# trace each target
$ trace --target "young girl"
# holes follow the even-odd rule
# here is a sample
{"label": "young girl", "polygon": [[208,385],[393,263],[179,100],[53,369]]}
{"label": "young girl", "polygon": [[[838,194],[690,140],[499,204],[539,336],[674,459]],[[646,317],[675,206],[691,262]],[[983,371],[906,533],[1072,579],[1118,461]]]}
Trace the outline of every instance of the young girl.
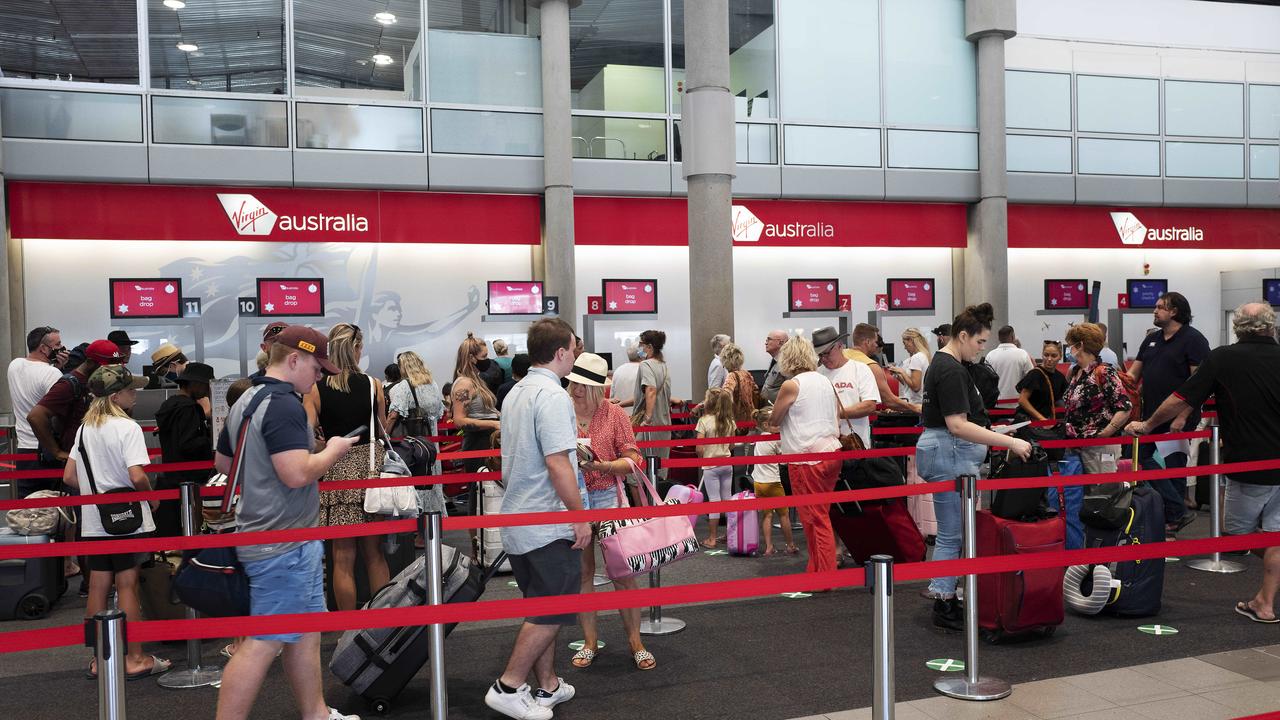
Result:
{"label": "young girl", "polygon": [[[794,542],[793,531],[786,507],[775,510],[761,510],[761,536],[764,540],[765,547],[761,555],[769,556],[774,554],[771,523],[775,512],[779,516],[785,542],[785,552],[796,555],[799,551]],[[757,498],[784,497],[785,493],[781,480],[779,464],[763,462],[755,465],[752,474],[754,492]],[[768,423],[772,410],[770,406],[756,412],[754,417],[760,434],[777,434],[780,430]],[[754,454],[759,457],[781,454],[779,439],[768,441],[755,442]]]}
{"label": "young girl", "polygon": [[[703,413],[696,426],[697,438],[730,438],[736,433],[736,423],[732,395],[721,388],[712,388],[707,391],[703,405]],[[732,496],[732,466],[723,465],[703,468],[702,483],[709,501],[729,500]],[[696,447],[699,458],[730,458],[730,444],[702,445]],[[712,512],[709,516],[709,534],[703,545],[708,548],[715,548],[717,544],[717,533],[721,515]]]}

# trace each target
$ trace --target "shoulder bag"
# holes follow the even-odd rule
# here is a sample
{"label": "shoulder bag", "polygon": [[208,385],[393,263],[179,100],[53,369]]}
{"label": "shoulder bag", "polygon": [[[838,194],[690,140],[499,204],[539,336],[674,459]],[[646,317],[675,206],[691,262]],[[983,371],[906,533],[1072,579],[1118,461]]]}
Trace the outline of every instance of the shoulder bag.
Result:
{"label": "shoulder bag", "polygon": [[406,416],[400,419],[408,436],[424,437],[430,435],[428,419],[420,404],[416,394],[416,387],[406,380],[413,402],[413,406]]}
{"label": "shoulder bag", "polygon": [[[1042,367],[1036,366],[1036,370],[1040,372],[1044,378],[1051,400],[1051,419],[1055,425],[1044,427],[1037,427],[1033,425],[1027,425],[1014,432],[1015,437],[1037,444],[1046,440],[1065,440],[1065,429],[1057,422],[1056,413],[1057,398],[1054,392],[1051,377]],[[1060,462],[1066,454],[1063,448],[1043,448],[1050,462]],[[1016,416],[1014,421],[1031,420],[1029,416],[1020,410],[1021,420]]]}
{"label": "shoulder bag", "polygon": [[[366,513],[396,517],[405,516],[417,516],[420,511],[418,494],[414,486],[404,485],[394,487],[372,488],[365,490],[363,507]],[[368,477],[375,477],[376,452],[375,443],[381,443],[376,423],[376,395],[374,380],[370,378],[370,395],[371,405],[369,426],[370,430]],[[378,478],[408,478],[411,474],[407,466],[395,451],[388,445],[382,467],[378,471]]]}
{"label": "shoulder bag", "polygon": [[[102,526],[107,534],[117,536],[134,534],[142,527],[144,518],[141,503],[137,501],[129,502],[103,503],[96,505]],[[86,437],[85,428],[81,427],[79,439],[79,452],[84,464],[92,494],[99,494],[94,475],[86,449]],[[135,491],[133,487],[111,489],[104,494],[131,493]]]}
{"label": "shoulder bag", "polygon": [[[598,531],[608,577],[615,580],[639,575],[691,556],[701,549],[688,516],[678,516],[620,520],[607,520],[600,523]],[[642,486],[640,497],[645,497],[646,490],[651,504],[656,505],[661,503],[655,488],[647,476],[634,462],[628,461],[632,472]],[[622,478],[615,478],[615,489],[618,495],[620,507],[627,507]]]}

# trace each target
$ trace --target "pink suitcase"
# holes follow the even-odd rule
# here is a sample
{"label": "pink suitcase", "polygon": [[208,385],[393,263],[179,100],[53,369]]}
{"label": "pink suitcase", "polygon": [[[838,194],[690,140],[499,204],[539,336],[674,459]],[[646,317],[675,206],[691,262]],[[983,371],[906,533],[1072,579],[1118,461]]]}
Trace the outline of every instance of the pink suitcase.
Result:
{"label": "pink suitcase", "polygon": [[[915,523],[923,536],[937,536],[937,523],[934,508],[933,494],[912,496],[908,498],[908,510]],[[923,480],[916,471],[914,456],[907,456],[907,484],[923,484]]]}
{"label": "pink suitcase", "polygon": [[[690,484],[683,484],[681,485],[674,485],[669,488],[664,500],[664,504],[674,502],[685,504],[703,503],[704,496],[697,486]],[[690,524],[696,526],[698,514],[693,514],[689,516]]]}
{"label": "pink suitcase", "polygon": [[[752,555],[756,553],[759,547],[760,522],[757,511],[753,510],[725,513],[727,520],[727,538],[729,553],[735,555]],[[754,495],[750,490],[733,495],[732,500],[756,499]]]}

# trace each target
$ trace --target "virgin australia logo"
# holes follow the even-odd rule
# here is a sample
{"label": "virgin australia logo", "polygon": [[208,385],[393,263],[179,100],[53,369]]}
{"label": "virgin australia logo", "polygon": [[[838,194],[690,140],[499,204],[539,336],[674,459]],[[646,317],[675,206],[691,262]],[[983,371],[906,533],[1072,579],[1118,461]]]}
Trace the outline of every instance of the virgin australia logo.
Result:
{"label": "virgin australia logo", "polygon": [[734,242],[751,243],[758,242],[761,236],[773,238],[831,238],[835,236],[833,224],[819,221],[814,222],[764,223],[754,213],[744,206],[736,205],[732,207],[732,237]]}
{"label": "virgin australia logo", "polygon": [[277,223],[277,215],[250,194],[228,194],[218,193],[217,197],[238,235],[265,236],[271,233]]}
{"label": "virgin australia logo", "polygon": [[744,206],[734,205],[732,209],[732,237],[734,242],[757,242],[764,231],[765,226],[754,213]]}
{"label": "virgin australia logo", "polygon": [[1123,244],[1136,246],[1144,244],[1146,240],[1168,242],[1202,242],[1204,238],[1203,230],[1197,226],[1157,228],[1148,228],[1130,212],[1110,212],[1111,218]]}

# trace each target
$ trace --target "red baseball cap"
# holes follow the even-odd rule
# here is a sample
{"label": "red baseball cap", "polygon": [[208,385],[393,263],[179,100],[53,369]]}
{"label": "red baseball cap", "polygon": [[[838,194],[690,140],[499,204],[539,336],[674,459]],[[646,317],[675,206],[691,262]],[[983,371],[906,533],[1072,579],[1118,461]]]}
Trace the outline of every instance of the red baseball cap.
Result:
{"label": "red baseball cap", "polygon": [[103,366],[120,364],[124,361],[120,348],[115,342],[101,338],[91,343],[85,351],[86,358]]}
{"label": "red baseball cap", "polygon": [[300,350],[311,354],[317,359],[322,369],[331,374],[337,374],[341,371],[328,359],[327,348],[327,338],[323,333],[303,325],[290,325],[275,336],[275,344]]}

